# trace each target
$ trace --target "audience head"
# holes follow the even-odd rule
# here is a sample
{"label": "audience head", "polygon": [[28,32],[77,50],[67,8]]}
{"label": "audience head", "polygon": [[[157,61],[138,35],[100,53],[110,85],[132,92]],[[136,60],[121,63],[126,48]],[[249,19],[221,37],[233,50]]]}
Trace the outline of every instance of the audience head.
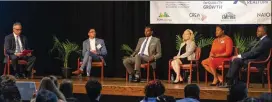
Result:
{"label": "audience head", "polygon": [[268,30],[267,26],[261,25],[259,26],[258,26],[257,30],[256,34],[257,32],[257,37],[261,38],[262,36],[267,35],[267,30]]}
{"label": "audience head", "polygon": [[68,80],[69,79],[64,79],[60,85],[60,86],[59,90],[63,93],[66,98],[68,98],[73,97],[73,86],[72,81]]}
{"label": "audience head", "polygon": [[95,100],[100,96],[102,88],[102,85],[96,80],[88,80],[88,81],[85,86],[86,91],[88,96],[91,101],[94,100]]}
{"label": "audience head", "polygon": [[195,36],[194,35],[193,31],[190,29],[186,29],[183,34],[182,36],[183,40],[183,41],[187,41],[188,40],[193,41]]}
{"label": "audience head", "polygon": [[259,99],[262,101],[260,102],[272,102],[272,93],[265,93],[261,95]]}
{"label": "audience head", "polygon": [[226,31],[226,26],[224,25],[217,25],[216,28],[216,37],[219,37],[225,35]]}
{"label": "audience head", "polygon": [[21,100],[21,96],[19,91],[18,88],[15,83],[16,83],[16,78],[14,76],[8,75],[3,75],[5,76],[1,76],[1,90],[3,97],[3,99],[7,102],[20,102]]}
{"label": "audience head", "polygon": [[88,33],[89,38],[95,38],[96,34],[96,32],[94,28],[91,28]]}
{"label": "audience head", "polygon": [[54,95],[54,93],[47,90],[41,89],[43,90],[39,90],[37,95],[36,98],[36,102],[58,102],[58,98],[57,97],[55,93]]}
{"label": "audience head", "polygon": [[148,83],[145,87],[145,97],[157,97],[163,95],[165,91],[165,86],[160,82],[162,81],[157,80],[153,80],[149,82]]}
{"label": "audience head", "polygon": [[49,77],[45,77],[41,80],[39,90],[47,90],[52,92],[56,94],[59,100],[60,99],[66,101],[65,97],[64,96],[58,89],[51,79]]}
{"label": "audience head", "polygon": [[148,37],[152,35],[153,34],[153,30],[151,26],[146,26],[145,29],[145,36]]}
{"label": "audience head", "polygon": [[20,35],[22,31],[22,26],[20,22],[15,22],[13,25],[13,33],[17,35]]}
{"label": "audience head", "polygon": [[50,75],[49,77],[53,82],[57,88],[59,87],[58,80],[56,76]]}
{"label": "audience head", "polygon": [[199,88],[196,84],[190,84],[188,85],[184,88],[185,99],[186,98],[193,98],[199,100],[200,89]]}
{"label": "audience head", "polygon": [[229,102],[233,102],[240,101],[248,97],[247,96],[248,91],[245,83],[239,82],[236,84],[232,85],[230,89],[228,98]]}
{"label": "audience head", "polygon": [[[248,97],[250,98],[246,98],[240,102],[260,102],[260,100],[256,98]],[[261,102],[263,102],[262,100]]]}

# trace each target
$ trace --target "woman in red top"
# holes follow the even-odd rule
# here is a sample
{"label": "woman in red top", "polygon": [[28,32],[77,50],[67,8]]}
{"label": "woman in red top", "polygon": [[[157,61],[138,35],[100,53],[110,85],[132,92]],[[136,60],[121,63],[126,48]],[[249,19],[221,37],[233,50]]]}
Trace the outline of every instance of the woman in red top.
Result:
{"label": "woman in red top", "polygon": [[214,78],[212,84],[209,85],[211,86],[215,86],[220,82],[222,82],[222,76],[216,72],[216,68],[217,68],[221,65],[223,61],[230,60],[232,56],[231,55],[233,48],[233,42],[231,38],[225,34],[224,29],[225,31],[225,26],[221,25],[217,25],[219,26],[216,26],[216,37],[217,37],[213,42],[209,57],[209,58],[206,59],[202,61],[202,64],[205,69],[210,73],[212,74]]}

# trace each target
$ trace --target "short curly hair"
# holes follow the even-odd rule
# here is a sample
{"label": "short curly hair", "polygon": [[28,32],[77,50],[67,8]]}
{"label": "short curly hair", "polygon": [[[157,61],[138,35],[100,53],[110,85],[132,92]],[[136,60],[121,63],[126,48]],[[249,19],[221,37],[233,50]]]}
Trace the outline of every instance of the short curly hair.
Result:
{"label": "short curly hair", "polygon": [[149,82],[148,83],[145,87],[145,91],[144,94],[145,92],[145,97],[157,97],[163,95],[165,91],[165,86],[160,82],[162,81],[157,80],[153,80]]}

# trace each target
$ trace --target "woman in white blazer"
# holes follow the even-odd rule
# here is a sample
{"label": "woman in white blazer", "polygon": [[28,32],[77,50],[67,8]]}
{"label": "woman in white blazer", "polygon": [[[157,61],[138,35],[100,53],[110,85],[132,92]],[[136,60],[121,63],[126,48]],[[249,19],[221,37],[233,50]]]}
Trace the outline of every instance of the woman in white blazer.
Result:
{"label": "woman in white blazer", "polygon": [[180,73],[180,67],[182,64],[186,64],[190,63],[190,60],[195,60],[195,53],[196,45],[194,41],[194,34],[192,30],[188,29],[186,29],[183,34],[182,37],[183,41],[180,46],[179,51],[177,55],[178,56],[174,56],[173,61],[172,60],[171,65],[176,74],[176,78],[174,82],[172,83],[175,84],[183,82],[183,79]]}

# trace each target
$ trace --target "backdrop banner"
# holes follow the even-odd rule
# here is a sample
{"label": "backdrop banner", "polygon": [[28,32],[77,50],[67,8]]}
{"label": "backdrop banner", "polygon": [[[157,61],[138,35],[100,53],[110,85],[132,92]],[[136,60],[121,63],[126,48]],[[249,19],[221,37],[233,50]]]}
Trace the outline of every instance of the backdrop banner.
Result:
{"label": "backdrop banner", "polygon": [[233,1],[150,1],[150,23],[153,24],[271,24],[271,2],[270,0],[260,1],[252,1],[254,0],[246,1],[240,1],[237,0]]}

